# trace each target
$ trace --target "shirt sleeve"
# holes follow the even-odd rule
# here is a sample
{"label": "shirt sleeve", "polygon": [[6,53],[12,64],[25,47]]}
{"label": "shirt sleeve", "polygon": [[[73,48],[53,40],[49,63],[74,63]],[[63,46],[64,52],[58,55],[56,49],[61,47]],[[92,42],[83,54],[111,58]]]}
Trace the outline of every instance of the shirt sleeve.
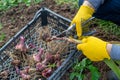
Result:
{"label": "shirt sleeve", "polygon": [[105,0],[86,0],[90,2],[90,3],[94,8],[96,11],[100,6],[100,5],[104,3]]}
{"label": "shirt sleeve", "polygon": [[120,60],[120,45],[117,45],[113,44],[112,47],[110,54],[111,59],[116,60]]}

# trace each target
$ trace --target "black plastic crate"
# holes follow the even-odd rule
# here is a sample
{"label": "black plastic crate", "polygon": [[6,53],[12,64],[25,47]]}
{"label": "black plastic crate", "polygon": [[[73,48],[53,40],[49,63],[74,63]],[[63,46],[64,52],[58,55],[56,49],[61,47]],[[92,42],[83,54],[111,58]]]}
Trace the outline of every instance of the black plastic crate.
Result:
{"label": "black plastic crate", "polygon": [[[19,39],[19,38],[22,34],[25,37],[26,41],[27,45],[28,44],[32,42],[37,46],[41,46],[45,47],[46,46],[42,43],[37,42],[36,39],[37,39],[39,34],[36,31],[37,28],[47,26],[45,25],[50,25],[51,27],[51,33],[52,35],[56,35],[60,33],[64,30],[67,29],[71,21],[71,20],[68,19],[61,16],[50,10],[46,8],[41,8],[41,9],[37,11],[33,19],[25,26],[14,36],[0,49],[0,72],[5,70],[9,70],[10,72],[8,80],[19,80],[20,78],[20,76],[16,74],[16,72],[14,68],[11,64],[12,59],[9,57],[8,52],[12,52],[11,53],[14,51],[15,45],[18,43]],[[69,47],[69,54],[66,58],[65,60],[60,67],[56,69],[53,73],[48,79],[49,80],[60,80],[60,79],[65,73],[73,64],[76,60],[81,54],[82,53],[77,51],[75,46],[74,44],[70,44]],[[37,50],[32,50],[35,51]]]}

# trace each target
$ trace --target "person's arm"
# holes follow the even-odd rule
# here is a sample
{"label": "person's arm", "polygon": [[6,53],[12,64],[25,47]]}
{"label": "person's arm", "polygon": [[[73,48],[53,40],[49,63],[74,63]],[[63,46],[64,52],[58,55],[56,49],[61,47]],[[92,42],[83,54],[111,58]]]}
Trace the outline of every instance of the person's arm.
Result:
{"label": "person's arm", "polygon": [[108,52],[111,58],[111,59],[116,60],[120,60],[120,45],[112,44],[108,44],[107,47]]}
{"label": "person's arm", "polygon": [[105,0],[86,0],[82,3],[85,4],[86,2],[86,1],[90,3],[88,4],[91,4],[94,9],[97,10],[100,6],[101,5],[103,4]]}

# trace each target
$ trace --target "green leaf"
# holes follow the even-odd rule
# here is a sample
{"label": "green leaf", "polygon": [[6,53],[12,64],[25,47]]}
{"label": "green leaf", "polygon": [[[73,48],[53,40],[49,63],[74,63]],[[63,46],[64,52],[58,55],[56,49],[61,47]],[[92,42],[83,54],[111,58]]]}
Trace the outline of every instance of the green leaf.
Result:
{"label": "green leaf", "polygon": [[81,64],[84,68],[86,65],[87,58],[84,58],[81,62]]}
{"label": "green leaf", "polygon": [[91,62],[88,58],[86,61],[87,65],[92,64],[92,60]]}
{"label": "green leaf", "polygon": [[22,3],[24,1],[22,0],[18,0],[18,3]]}
{"label": "green leaf", "polygon": [[77,78],[77,80],[83,80],[84,78],[84,74],[81,74],[76,72],[72,72],[70,75],[70,80],[75,80],[73,79]]}
{"label": "green leaf", "polygon": [[79,74],[75,77],[77,77],[77,80],[84,80],[84,76],[86,75],[82,74],[81,75]]}
{"label": "green leaf", "polygon": [[73,72],[70,74],[70,80],[73,80],[76,74]]}
{"label": "green leaf", "polygon": [[81,61],[76,63],[76,64],[73,68],[74,71],[82,73],[86,67],[87,66],[87,62],[90,64],[91,63],[90,60],[89,60],[86,58],[85,58]]}
{"label": "green leaf", "polygon": [[[120,60],[115,60],[115,61],[119,66],[120,64]],[[119,45],[120,45],[120,44],[116,44]]]}
{"label": "green leaf", "polygon": [[51,68],[52,68],[56,67],[56,64],[54,63],[52,64],[48,64],[48,67]]}
{"label": "green leaf", "polygon": [[32,2],[32,0],[24,0],[21,2],[25,3],[26,6],[30,6]]}
{"label": "green leaf", "polygon": [[42,2],[42,0],[35,0],[35,4],[36,3]]}
{"label": "green leaf", "polygon": [[11,4],[13,4],[17,1],[15,0],[9,0],[10,5]]}
{"label": "green leaf", "polygon": [[3,32],[0,36],[0,42],[2,42],[6,36]]}
{"label": "green leaf", "polygon": [[95,66],[91,65],[89,65],[88,68],[90,71],[92,75],[92,80],[99,80],[100,76],[100,74],[98,70]]}

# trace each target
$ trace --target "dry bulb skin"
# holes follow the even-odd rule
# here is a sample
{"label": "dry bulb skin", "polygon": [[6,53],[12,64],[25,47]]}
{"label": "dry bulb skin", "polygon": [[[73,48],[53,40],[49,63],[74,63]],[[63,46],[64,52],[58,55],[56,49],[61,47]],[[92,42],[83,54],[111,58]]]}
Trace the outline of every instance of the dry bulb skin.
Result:
{"label": "dry bulb skin", "polygon": [[5,79],[7,79],[9,74],[9,71],[7,70],[0,72],[0,78]]}
{"label": "dry bulb skin", "polygon": [[19,66],[20,64],[20,60],[14,60],[10,63],[15,66]]}

